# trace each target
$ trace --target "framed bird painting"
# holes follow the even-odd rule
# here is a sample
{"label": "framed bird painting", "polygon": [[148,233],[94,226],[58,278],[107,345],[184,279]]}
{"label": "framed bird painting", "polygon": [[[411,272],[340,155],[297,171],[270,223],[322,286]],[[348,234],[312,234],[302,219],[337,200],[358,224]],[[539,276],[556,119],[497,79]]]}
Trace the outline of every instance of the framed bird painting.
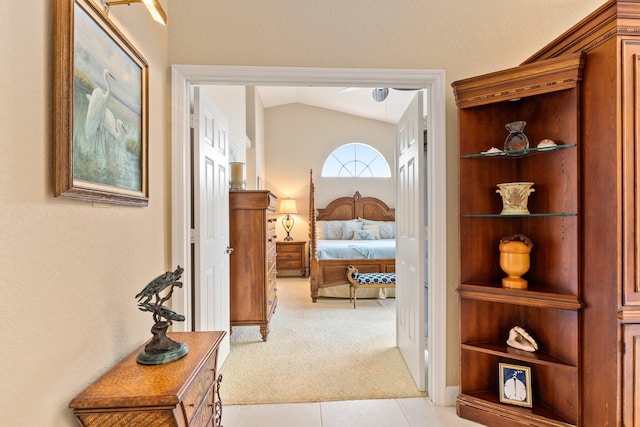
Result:
{"label": "framed bird painting", "polygon": [[60,0],[55,2],[54,109],[54,195],[85,201],[140,206],[148,206],[148,63],[117,28],[104,12],[91,0]]}

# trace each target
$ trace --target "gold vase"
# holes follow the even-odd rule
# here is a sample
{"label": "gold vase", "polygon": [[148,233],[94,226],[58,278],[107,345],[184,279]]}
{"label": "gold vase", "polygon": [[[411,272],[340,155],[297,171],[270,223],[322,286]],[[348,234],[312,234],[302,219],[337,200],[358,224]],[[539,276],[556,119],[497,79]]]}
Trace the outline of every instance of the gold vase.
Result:
{"label": "gold vase", "polygon": [[500,256],[500,268],[509,276],[502,279],[502,286],[510,288],[521,289],[527,288],[528,284],[527,280],[520,277],[529,271],[530,265],[530,258],[531,248],[521,241],[510,241],[499,244]]}

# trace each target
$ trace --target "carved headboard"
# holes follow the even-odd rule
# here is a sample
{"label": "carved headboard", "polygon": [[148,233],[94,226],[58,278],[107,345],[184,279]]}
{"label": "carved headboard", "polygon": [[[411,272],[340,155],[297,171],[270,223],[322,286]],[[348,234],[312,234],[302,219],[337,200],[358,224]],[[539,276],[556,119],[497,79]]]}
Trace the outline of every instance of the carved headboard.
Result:
{"label": "carved headboard", "polygon": [[344,220],[362,218],[381,221],[395,221],[395,209],[390,208],[386,203],[379,199],[372,197],[362,197],[360,193],[357,191],[352,197],[341,197],[331,201],[324,209],[317,209],[316,220]]}
{"label": "carved headboard", "polygon": [[310,255],[314,260],[316,253],[316,222],[319,220],[345,220],[361,218],[378,221],[395,221],[395,209],[389,207],[386,203],[379,199],[374,197],[362,197],[358,191],[351,197],[341,197],[333,200],[324,208],[315,209],[315,188],[311,169],[310,175],[309,210],[309,227],[310,249]]}

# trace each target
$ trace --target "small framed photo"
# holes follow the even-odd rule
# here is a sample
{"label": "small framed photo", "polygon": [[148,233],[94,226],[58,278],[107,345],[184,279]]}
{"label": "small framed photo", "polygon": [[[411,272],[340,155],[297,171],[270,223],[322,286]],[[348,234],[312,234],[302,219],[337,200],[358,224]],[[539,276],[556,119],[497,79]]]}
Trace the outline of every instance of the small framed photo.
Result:
{"label": "small framed photo", "polygon": [[499,363],[499,384],[500,402],[527,407],[532,407],[531,372],[531,367],[503,363]]}

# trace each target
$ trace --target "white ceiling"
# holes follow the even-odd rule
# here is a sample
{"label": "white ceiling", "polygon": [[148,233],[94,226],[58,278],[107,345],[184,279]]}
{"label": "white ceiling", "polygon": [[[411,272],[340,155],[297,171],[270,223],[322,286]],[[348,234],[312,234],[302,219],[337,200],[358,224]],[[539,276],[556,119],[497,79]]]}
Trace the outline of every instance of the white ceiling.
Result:
{"label": "white ceiling", "polygon": [[266,108],[293,103],[299,103],[322,108],[334,110],[350,114],[391,123],[397,123],[411,100],[415,95],[415,90],[403,90],[389,89],[388,97],[383,102],[376,102],[372,95],[373,88],[350,88],[346,90],[342,87],[316,87],[310,86],[302,87],[258,86],[257,90]]}

